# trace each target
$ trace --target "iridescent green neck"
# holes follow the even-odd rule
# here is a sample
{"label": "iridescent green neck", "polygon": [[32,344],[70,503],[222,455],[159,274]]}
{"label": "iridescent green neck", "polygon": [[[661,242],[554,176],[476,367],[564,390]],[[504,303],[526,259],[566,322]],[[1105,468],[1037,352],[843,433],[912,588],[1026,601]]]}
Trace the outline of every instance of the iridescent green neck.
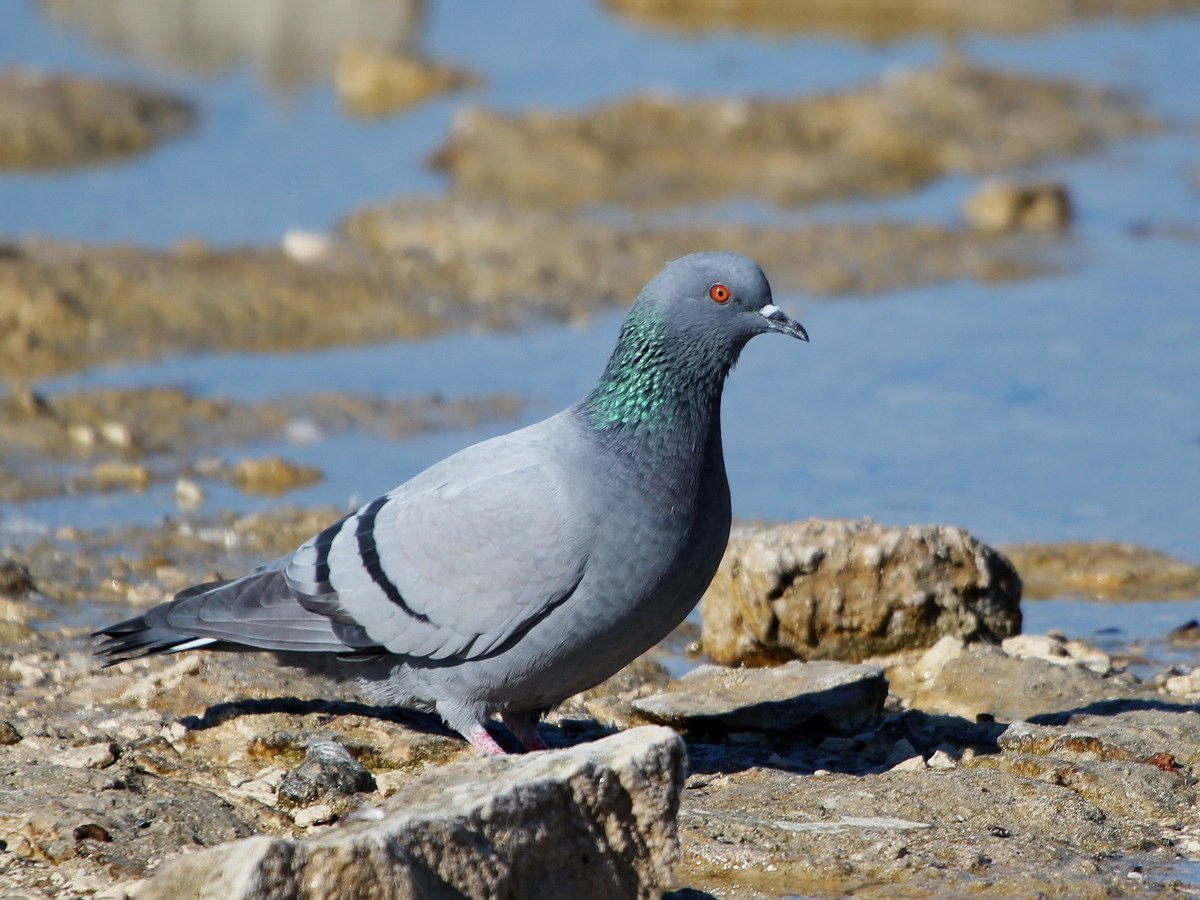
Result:
{"label": "iridescent green neck", "polygon": [[676,336],[670,335],[661,320],[651,312],[634,312],[625,320],[617,346],[597,384],[579,406],[594,428],[602,429],[615,426],[633,426],[655,431],[665,428],[680,428],[696,422],[698,412],[703,419],[720,395],[722,385],[732,360],[726,362],[722,353],[716,358],[704,348],[687,346]]}

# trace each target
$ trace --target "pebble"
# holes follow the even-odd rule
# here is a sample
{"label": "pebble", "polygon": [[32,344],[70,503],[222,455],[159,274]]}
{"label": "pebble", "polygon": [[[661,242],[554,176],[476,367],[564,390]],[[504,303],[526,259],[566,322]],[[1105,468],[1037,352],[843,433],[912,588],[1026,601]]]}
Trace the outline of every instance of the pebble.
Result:
{"label": "pebble", "polygon": [[331,823],[336,819],[336,814],[332,806],[325,804],[319,804],[295,810],[293,820],[297,827],[304,828]]}
{"label": "pebble", "polygon": [[72,768],[103,769],[109,767],[117,761],[117,746],[111,742],[101,742],[67,749],[56,757],[56,763]]}
{"label": "pebble", "polygon": [[96,434],[95,429],[88,425],[80,423],[73,423],[68,426],[67,431],[68,436],[71,441],[81,447],[89,449],[96,445]]}
{"label": "pebble", "polygon": [[104,441],[110,445],[121,448],[131,448],[134,443],[132,434],[128,426],[119,422],[109,421],[100,425],[99,432]]}
{"label": "pebble", "polygon": [[932,769],[939,769],[943,770],[956,768],[958,764],[951,755],[941,749],[937,749],[928,759],[928,767]]}
{"label": "pebble", "polygon": [[18,659],[14,659],[9,664],[9,672],[17,677],[23,687],[32,687],[42,684],[48,680],[48,674],[42,669]]}
{"label": "pebble", "polygon": [[900,762],[892,766],[888,771],[895,772],[925,770],[927,767],[925,760],[919,755],[915,755]]}
{"label": "pebble", "polygon": [[331,242],[328,236],[319,233],[297,229],[290,229],[283,235],[281,246],[284,253],[295,262],[306,264],[318,262],[328,257],[331,247]]}
{"label": "pebble", "polygon": [[972,226],[990,232],[1001,232],[1017,230],[1058,231],[1069,227],[1073,217],[1072,207],[1066,186],[1060,183],[1016,185],[991,180],[968,197],[963,206],[964,215]]}
{"label": "pebble", "polygon": [[174,493],[176,504],[185,511],[192,511],[199,507],[205,498],[205,494],[197,482],[188,478],[180,478],[176,480]]}

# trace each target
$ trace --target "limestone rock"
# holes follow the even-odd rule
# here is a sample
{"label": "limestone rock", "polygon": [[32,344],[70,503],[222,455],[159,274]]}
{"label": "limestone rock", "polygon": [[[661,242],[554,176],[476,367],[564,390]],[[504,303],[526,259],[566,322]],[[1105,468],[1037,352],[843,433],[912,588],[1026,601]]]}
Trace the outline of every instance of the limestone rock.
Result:
{"label": "limestone rock", "polygon": [[499,896],[658,897],[669,886],[678,851],[676,820],[685,756],[682,740],[666,728],[640,728],[565,750],[470,761],[437,769],[380,805],[383,817],[360,815],[357,821],[304,841],[260,836],[168,861],[140,894],[141,898],[328,896],[424,897],[431,896],[495,897]]}
{"label": "limestone rock", "polygon": [[1107,542],[1062,542],[1012,545],[1002,549],[1020,573],[1027,597],[1040,599],[1067,596],[1082,596],[1102,600],[1122,601],[1187,599],[1200,597],[1200,567],[1153,550],[1125,543]]}
{"label": "limestone rock", "polygon": [[915,707],[928,711],[962,716],[970,720],[985,715],[1006,723],[1042,716],[1052,716],[1072,710],[1088,709],[1107,702],[1132,702],[1186,710],[1185,705],[1123,675],[1106,676],[1068,659],[1065,664],[1032,657],[1020,658],[993,647],[973,647],[946,661],[936,674],[927,679],[892,679],[892,690]]}
{"label": "limestone rock", "polygon": [[633,701],[633,709],[651,720],[697,732],[767,731],[783,733],[809,729],[856,733],[879,717],[888,689],[881,667],[870,665],[852,665],[823,661],[810,663],[794,662],[771,669],[732,669],[716,666],[702,666],[671,683],[667,691]]}
{"label": "limestone rock", "polygon": [[1021,634],[1005,639],[1002,643],[1002,648],[1006,654],[1017,657],[1040,659],[1057,665],[1083,667],[1103,675],[1108,673],[1113,669],[1110,657],[1102,651],[1079,640],[1069,640],[1057,635],[1031,635]]}
{"label": "limestone rock", "polygon": [[944,635],[997,641],[1020,632],[1020,579],[1005,557],[958,528],[946,526],[886,527],[869,521],[813,520],[778,526],[735,528],[718,572],[701,603],[703,649],[719,663],[760,665],[794,658],[855,660],[933,645]]}
{"label": "limestone rock", "polygon": [[14,167],[43,168],[71,166],[143,152],[163,140],[191,129],[197,115],[191,105],[182,99],[145,88],[65,74],[50,74],[24,68],[11,68],[0,72],[0,168]]}
{"label": "limestone rock", "polygon": [[988,231],[1030,230],[1035,231],[1061,231],[1069,226],[1073,218],[1072,205],[1065,185],[1053,184],[1015,185],[991,180],[965,200],[963,208],[966,219],[972,226]]}
{"label": "limestone rock", "polygon": [[315,467],[293,463],[276,456],[261,458],[245,458],[236,463],[230,473],[231,481],[244,492],[254,494],[278,494],[315,483],[323,477],[321,471]]}
{"label": "limestone rock", "polygon": [[766,99],[688,100],[640,96],[569,114],[532,111],[513,115],[473,109],[456,115],[449,139],[433,161],[450,172],[456,193],[480,197],[501,197],[520,204],[574,209],[596,203],[628,204],[637,207],[718,201],[731,196],[753,197],[785,207],[851,196],[884,195],[908,190],[950,173],[998,171],[1092,148],[1113,136],[1147,131],[1154,124],[1125,97],[1077,82],[1039,78],[971,65],[959,59],[929,69],[898,71],[867,85],[831,93]]}
{"label": "limestone rock", "polygon": [[432,96],[478,84],[478,77],[455,67],[430,61],[418,55],[384,53],[359,47],[346,47],[340,56],[335,76],[335,83],[340,104],[352,115],[367,117],[387,116],[422,102]]}

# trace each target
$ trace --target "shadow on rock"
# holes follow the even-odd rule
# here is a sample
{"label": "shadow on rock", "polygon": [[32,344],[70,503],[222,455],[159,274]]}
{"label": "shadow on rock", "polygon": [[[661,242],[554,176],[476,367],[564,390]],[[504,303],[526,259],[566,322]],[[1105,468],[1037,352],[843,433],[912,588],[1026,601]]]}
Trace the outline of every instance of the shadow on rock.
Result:
{"label": "shadow on rock", "polygon": [[435,715],[396,707],[380,707],[353,701],[337,701],[291,697],[274,697],[270,698],[242,698],[209,706],[202,715],[182,717],[179,721],[191,732],[213,728],[243,716],[282,713],[298,715],[317,715],[327,718],[346,715],[354,715],[402,725],[422,733],[455,738],[455,733],[443,725]]}
{"label": "shadow on rock", "polygon": [[1179,714],[1188,713],[1200,713],[1200,704],[1190,704],[1157,699],[1150,697],[1127,697],[1108,700],[1095,701],[1070,709],[1031,716],[1026,720],[1032,724],[1047,725],[1067,725],[1072,723],[1077,716],[1115,716],[1125,713],[1140,711],[1149,711]]}

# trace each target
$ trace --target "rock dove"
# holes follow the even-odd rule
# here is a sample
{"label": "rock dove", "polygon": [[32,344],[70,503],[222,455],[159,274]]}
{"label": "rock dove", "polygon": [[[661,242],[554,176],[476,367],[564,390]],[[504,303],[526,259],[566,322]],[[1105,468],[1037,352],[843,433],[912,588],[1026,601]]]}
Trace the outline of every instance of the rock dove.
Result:
{"label": "rock dove", "polygon": [[774,305],[769,285],[759,266],[739,254],[710,252],[691,255],[670,263],[644,287],[623,323],[615,350],[598,382],[582,400],[544,421],[461,450],[325,529],[295,551],[235,580],[199,584],[136,617],[96,632],[109,665],[148,655],[204,648],[338,655],[340,669],[374,702],[435,712],[482,753],[504,752],[485,726],[496,713],[528,750],[545,749],[536,724],[553,706],[609,677],[667,635],[695,606],[717,569],[728,539],[732,514],[721,439],[720,408],[724,381],[749,338],[770,331],[808,341],[804,328]]}

